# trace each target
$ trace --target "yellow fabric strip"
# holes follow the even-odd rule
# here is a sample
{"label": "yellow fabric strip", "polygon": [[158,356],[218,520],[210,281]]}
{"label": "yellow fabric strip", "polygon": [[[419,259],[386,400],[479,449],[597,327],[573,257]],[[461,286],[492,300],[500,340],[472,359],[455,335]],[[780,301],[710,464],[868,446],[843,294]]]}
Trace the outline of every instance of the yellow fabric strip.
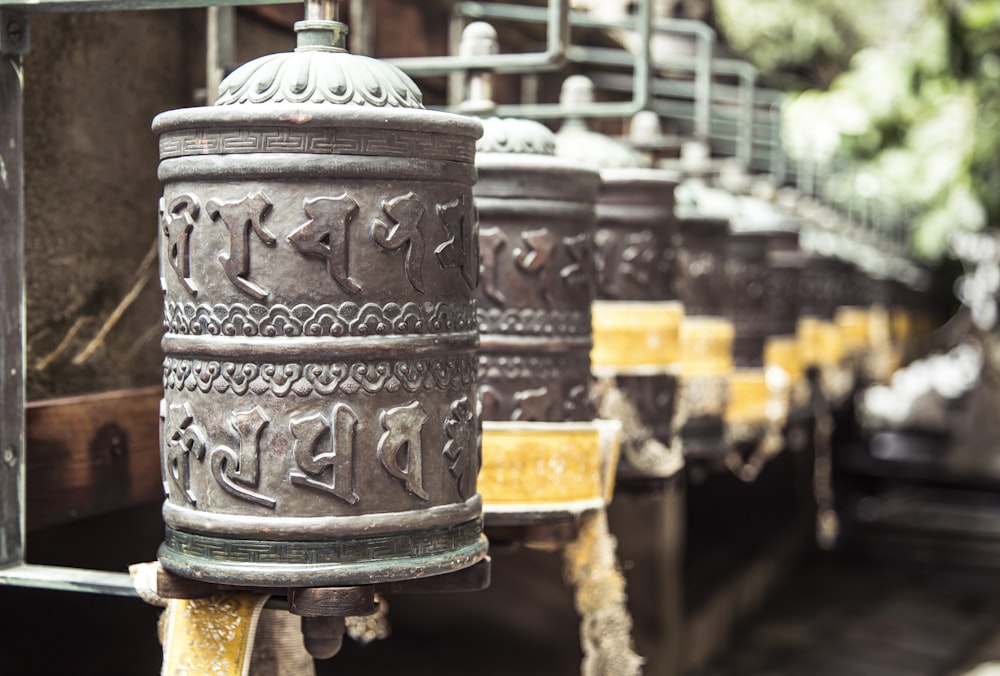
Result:
{"label": "yellow fabric strip", "polygon": [[483,461],[478,480],[479,491],[483,498],[485,510],[501,505],[545,506],[586,501],[608,501],[614,482],[614,473],[617,462],[619,425],[615,422],[567,423],[492,422],[483,422]]}
{"label": "yellow fabric strip", "polygon": [[914,333],[913,328],[913,315],[907,310],[900,307],[893,307],[890,311],[890,318],[892,342],[896,344],[904,344],[912,338]]}
{"label": "yellow fabric strip", "polygon": [[798,334],[800,355],[804,366],[830,366],[838,364],[843,358],[844,352],[839,329],[835,323],[811,317],[800,318],[798,325]]}
{"label": "yellow fabric strip", "polygon": [[682,377],[692,377],[724,375],[733,370],[733,360],[732,349],[734,337],[734,328],[731,322],[720,317],[684,317],[680,329],[680,356]]}
{"label": "yellow fabric strip", "polygon": [[595,301],[592,306],[593,346],[591,357],[593,366],[599,368],[624,368],[648,366],[672,366],[678,361],[680,327],[683,316],[683,306],[677,302],[633,302]]}
{"label": "yellow fabric strip", "polygon": [[795,336],[773,336],[766,339],[763,356],[765,369],[775,367],[780,369],[786,373],[791,383],[797,383],[802,379],[804,372],[798,341]]}
{"label": "yellow fabric strip", "polygon": [[772,394],[768,386],[763,369],[739,369],[729,375],[729,398],[724,418],[729,422],[748,423],[766,421],[768,417],[768,405],[772,398]]}
{"label": "yellow fabric strip", "polygon": [[162,676],[244,676],[248,673],[258,618],[269,595],[240,592],[224,592],[206,599],[184,600],[170,600],[167,606],[162,638],[164,657]]}
{"label": "yellow fabric strip", "polygon": [[871,344],[871,312],[869,308],[845,306],[837,308],[834,321],[840,333],[841,344],[845,353],[855,353],[867,350]]}

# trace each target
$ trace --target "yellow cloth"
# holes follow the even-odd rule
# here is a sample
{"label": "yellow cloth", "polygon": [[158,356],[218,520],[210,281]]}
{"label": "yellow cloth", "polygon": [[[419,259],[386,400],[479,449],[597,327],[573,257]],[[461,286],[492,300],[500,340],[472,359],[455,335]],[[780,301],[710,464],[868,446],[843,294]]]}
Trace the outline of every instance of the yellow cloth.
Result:
{"label": "yellow cloth", "polygon": [[619,425],[606,421],[554,423],[488,422],[483,423],[483,463],[478,479],[478,488],[487,511],[496,506],[524,505],[547,506],[584,502],[600,505],[609,500],[617,462]]}
{"label": "yellow cloth", "polygon": [[624,373],[644,367],[671,367],[677,363],[679,356],[679,337],[683,311],[682,305],[677,302],[635,302],[595,301],[592,306],[593,344],[592,365],[595,370],[609,369]]}
{"label": "yellow cloth", "polygon": [[733,367],[732,349],[735,331],[731,322],[720,317],[684,317],[680,329],[681,378],[693,377],[725,375],[732,371]]}
{"label": "yellow cloth", "polygon": [[258,620],[269,595],[241,592],[224,592],[205,599],[172,599],[168,601],[162,631],[164,658],[162,676],[246,676],[249,669]]}

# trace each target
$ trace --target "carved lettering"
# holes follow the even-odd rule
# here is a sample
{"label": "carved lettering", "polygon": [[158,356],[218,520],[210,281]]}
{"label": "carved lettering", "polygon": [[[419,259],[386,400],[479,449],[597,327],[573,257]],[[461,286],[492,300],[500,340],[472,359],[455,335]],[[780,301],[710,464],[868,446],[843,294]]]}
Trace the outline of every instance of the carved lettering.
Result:
{"label": "carved lettering", "polygon": [[497,388],[490,385],[482,384],[478,388],[478,397],[481,403],[482,409],[482,415],[484,420],[503,420],[503,415],[502,405],[503,403],[503,397]]}
{"label": "carved lettering", "polygon": [[460,268],[463,278],[471,290],[476,286],[477,255],[475,243],[473,239],[475,220],[474,207],[470,205],[467,195],[463,194],[448,203],[436,207],[440,219],[450,237],[436,248],[435,252],[442,268]]}
{"label": "carved lettering", "polygon": [[549,420],[549,411],[557,404],[555,394],[550,387],[541,387],[517,392],[514,396],[517,405],[512,415],[512,420],[520,420],[534,422],[543,422]]}
{"label": "carved lettering", "polygon": [[570,262],[560,269],[559,275],[569,291],[572,298],[584,301],[591,297],[590,292],[591,278],[587,269],[591,256],[590,240],[586,234],[580,234],[575,236],[563,238],[563,244]]}
{"label": "carved lettering", "polygon": [[382,210],[391,220],[394,225],[390,226],[378,218],[374,219],[371,225],[372,237],[377,244],[387,251],[394,251],[406,246],[404,268],[407,279],[415,290],[420,293],[425,292],[422,275],[424,252],[424,240],[420,225],[425,213],[425,207],[412,191],[402,195],[382,202]]}
{"label": "carved lettering", "polygon": [[225,491],[238,498],[273,509],[276,505],[276,501],[253,490],[259,487],[260,461],[260,437],[269,420],[259,405],[248,410],[235,412],[230,417],[229,421],[239,438],[239,451],[224,445],[217,446],[211,452],[211,471],[214,478]]}
{"label": "carved lettering", "polygon": [[445,457],[450,460],[449,471],[456,480],[457,492],[462,499],[469,499],[475,492],[475,481],[481,464],[479,440],[474,410],[467,397],[463,397],[451,404],[450,415],[444,422],[444,431],[448,439],[443,450]]}
{"label": "carved lettering", "polygon": [[213,221],[221,220],[228,230],[230,241],[230,253],[220,255],[219,260],[228,278],[238,289],[259,300],[265,300],[268,296],[268,291],[247,278],[251,271],[250,252],[250,234],[251,230],[265,245],[275,245],[276,236],[263,225],[263,220],[272,207],[271,203],[263,193],[259,191],[240,200],[231,202],[219,202],[211,199],[205,206]]}
{"label": "carved lettering", "polygon": [[183,194],[173,198],[165,208],[161,198],[162,227],[166,241],[164,253],[167,261],[174,270],[183,288],[193,296],[197,296],[197,289],[190,278],[190,238],[201,209],[196,197],[188,194]]}
{"label": "carved lettering", "polygon": [[501,306],[506,306],[507,300],[499,285],[499,275],[498,262],[501,249],[507,245],[507,236],[497,227],[490,227],[480,231],[480,259],[482,288],[485,295]]}
{"label": "carved lettering", "polygon": [[527,248],[518,247],[514,249],[513,254],[517,267],[528,273],[539,273],[540,292],[543,299],[549,300],[557,278],[558,271],[553,264],[554,252],[559,243],[559,238],[546,228],[522,232],[521,236]]}
{"label": "carved lettering", "polygon": [[651,291],[651,275],[656,257],[656,243],[653,235],[650,231],[630,232],[623,235],[614,233],[600,228],[594,238],[600,253],[597,263],[598,275],[601,286],[610,297],[621,299],[633,298],[637,292],[647,296]]}
{"label": "carved lettering", "polygon": [[[198,503],[191,489],[191,458],[192,454],[197,460],[203,460],[206,450],[206,437],[204,431],[194,423],[193,414],[188,403],[166,405],[166,401],[161,401],[160,418],[166,434],[162,435],[165,443],[164,456],[164,471],[166,476],[184,499],[193,506]],[[166,492],[170,493],[169,487],[165,486]]]}
{"label": "carved lettering", "polygon": [[304,200],[304,211],[310,219],[287,236],[288,241],[300,254],[326,259],[328,272],[336,283],[351,294],[359,292],[362,287],[350,276],[348,258],[349,250],[348,237],[350,224],[358,214],[359,206],[356,200],[345,193],[337,197],[321,197]]}
{"label": "carved lettering", "polygon": [[377,457],[389,474],[403,483],[407,491],[421,499],[426,500],[430,497],[423,488],[422,475],[422,454],[421,431],[428,418],[425,412],[417,400],[407,405],[381,411],[379,417],[379,421],[384,431],[377,444]]}
{"label": "carved lettering", "polygon": [[[359,496],[355,493],[354,456],[357,429],[359,422],[358,416],[345,403],[337,403],[333,408],[330,421],[319,413],[290,419],[290,429],[294,440],[293,451],[296,462],[302,472],[291,471],[290,478],[292,483],[306,486],[330,493],[352,505],[359,501]],[[321,476],[328,471],[328,477]]]}

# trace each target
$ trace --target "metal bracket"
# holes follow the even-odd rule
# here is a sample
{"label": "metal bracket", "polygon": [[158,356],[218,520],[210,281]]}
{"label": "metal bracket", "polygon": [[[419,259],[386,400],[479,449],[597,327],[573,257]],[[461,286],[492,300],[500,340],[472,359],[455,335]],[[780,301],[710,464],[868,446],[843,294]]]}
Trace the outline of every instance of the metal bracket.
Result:
{"label": "metal bracket", "polygon": [[[566,50],[569,44],[570,22],[569,0],[549,0],[547,8],[535,8],[541,13],[543,21],[548,22],[546,51],[536,53],[493,55],[473,58],[454,56],[388,59],[387,61],[400,68],[412,76],[442,75],[464,70],[484,70],[494,72],[535,72],[560,69],[566,62]],[[494,16],[491,12],[494,5],[490,3],[463,3],[455,7],[456,17],[490,18]]]}
{"label": "metal bracket", "polygon": [[0,54],[26,54],[29,48],[29,25],[28,18],[24,13],[17,11],[0,8]]}

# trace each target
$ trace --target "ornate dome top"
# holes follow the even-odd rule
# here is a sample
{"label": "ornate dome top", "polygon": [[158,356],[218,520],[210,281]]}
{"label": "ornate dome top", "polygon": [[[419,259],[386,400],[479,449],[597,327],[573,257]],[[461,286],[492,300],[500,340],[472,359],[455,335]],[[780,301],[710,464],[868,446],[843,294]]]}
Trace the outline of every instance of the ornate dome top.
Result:
{"label": "ornate dome top", "polygon": [[216,105],[275,103],[304,103],[423,109],[421,93],[413,81],[397,67],[382,61],[346,52],[347,25],[339,22],[326,20],[308,20],[295,23],[298,45],[294,52],[274,54],[258,58],[239,67],[220,84]]}
{"label": "ornate dome top", "polygon": [[[585,121],[579,117],[568,117],[556,135],[556,154],[561,157],[600,169],[619,168],[640,168],[650,166],[641,153],[626,144],[605,135],[589,129]],[[575,107],[587,105],[594,102],[594,86],[590,79],[582,75],[572,75],[564,81],[559,102],[571,110]]]}
{"label": "ornate dome top", "polygon": [[524,119],[491,117],[483,120],[484,134],[476,144],[477,153],[497,153],[528,154],[554,156],[556,151],[556,136],[545,126],[537,122]]}

